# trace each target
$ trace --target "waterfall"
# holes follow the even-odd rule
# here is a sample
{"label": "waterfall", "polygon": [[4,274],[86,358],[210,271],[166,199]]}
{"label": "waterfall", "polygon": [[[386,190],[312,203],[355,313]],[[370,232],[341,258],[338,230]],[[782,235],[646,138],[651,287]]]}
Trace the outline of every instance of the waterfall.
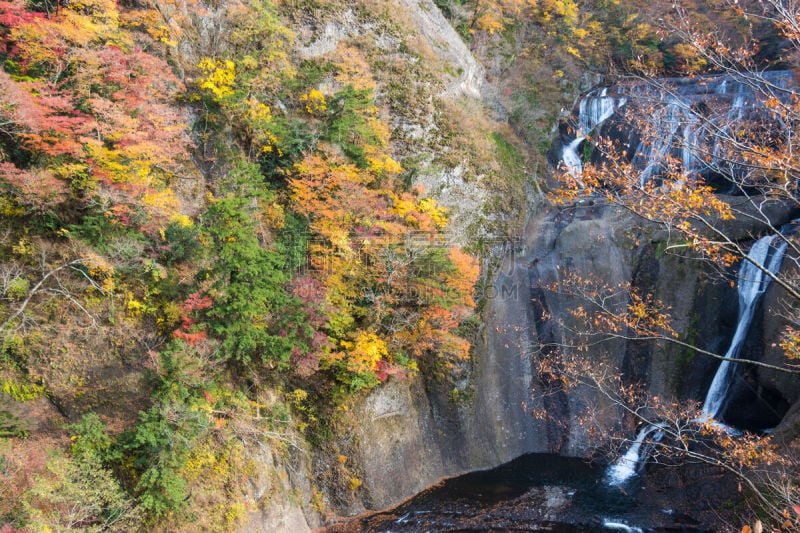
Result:
{"label": "waterfall", "polygon": [[681,151],[681,161],[684,174],[691,176],[699,175],[703,168],[703,159],[700,155],[705,137],[702,128],[698,127],[699,119],[693,113],[686,117],[686,123],[683,127],[683,137]]}
{"label": "waterfall", "polygon": [[577,150],[580,144],[586,137],[577,137],[577,138],[564,147],[561,156],[563,162],[570,175],[577,178],[582,172],[582,162]]}
{"label": "waterfall", "polygon": [[665,108],[657,111],[653,116],[648,119],[650,123],[649,127],[658,132],[657,135],[649,137],[642,141],[637,149],[632,162],[635,168],[644,168],[639,174],[639,181],[642,186],[659,173],[675,145],[675,137],[682,125],[687,122],[685,118],[686,111],[682,101],[672,97],[667,99]]}
{"label": "waterfall", "polygon": [[656,432],[656,440],[659,440],[663,434],[661,431],[664,426],[659,424],[655,424],[647,426],[641,430],[627,452],[607,469],[604,478],[605,483],[612,486],[620,486],[632,478],[636,475],[643,458],[640,453],[646,439],[651,433]]}
{"label": "waterfall", "polygon": [[618,108],[625,104],[626,98],[616,98],[608,95],[608,88],[605,87],[599,90],[592,91],[585,96],[580,102],[579,106],[578,127],[577,135],[585,138],[589,133],[604,122],[614,114]]}
{"label": "waterfall", "polygon": [[788,133],[785,125],[765,111],[764,101],[771,97],[787,103],[794,91],[786,88],[792,83],[792,74],[786,70],[760,73],[761,83],[737,74],[713,75],[659,80],[658,86],[640,83],[621,83],[612,89],[602,88],[589,92],[579,103],[575,123],[575,139],[563,142],[560,157],[567,170],[577,178],[582,171],[578,148],[591,132],[610,118],[625,104],[641,105],[642,114],[645,118],[644,139],[633,152],[631,162],[642,185],[662,174],[669,158],[681,164],[680,171],[685,175],[720,175],[741,178],[747,171],[747,166],[734,155],[719,137],[733,137],[735,125],[750,117],[758,116],[758,120],[766,120],[777,134]]}
{"label": "waterfall", "polygon": [[[719,415],[723,407],[734,376],[734,368],[731,361],[727,360],[737,358],[749,330],[758,302],[768,287],[772,279],[764,272],[764,268],[775,275],[779,270],[788,243],[777,235],[768,235],[755,242],[741,266],[737,278],[738,303],[739,307],[737,325],[731,344],[710,385],[703,407],[703,420],[713,419]],[[625,454],[608,468],[604,478],[607,485],[620,486],[636,475],[643,460],[642,448],[647,437],[652,433],[663,429],[663,425],[656,424],[647,426],[641,430]],[[656,441],[663,435],[656,432]]]}
{"label": "waterfall", "polygon": [[578,148],[591,132],[612,116],[622,106],[626,103],[627,99],[623,97],[608,96],[608,88],[604,87],[590,92],[580,100],[578,116],[576,123],[576,138],[567,144],[563,145],[560,157],[571,176],[578,177],[582,172],[582,163]]}
{"label": "waterfall", "polygon": [[[772,280],[757,264],[776,274],[780,268],[787,243],[782,240],[776,245],[772,244],[778,235],[770,235],[761,238],[754,244],[740,268],[737,285],[739,307],[737,325],[731,344],[725,355],[726,359],[736,359],[748,332],[758,302]],[[712,419],[718,416],[723,406],[734,375],[734,368],[731,361],[725,359],[718,368],[707,393],[702,410],[704,419]]]}

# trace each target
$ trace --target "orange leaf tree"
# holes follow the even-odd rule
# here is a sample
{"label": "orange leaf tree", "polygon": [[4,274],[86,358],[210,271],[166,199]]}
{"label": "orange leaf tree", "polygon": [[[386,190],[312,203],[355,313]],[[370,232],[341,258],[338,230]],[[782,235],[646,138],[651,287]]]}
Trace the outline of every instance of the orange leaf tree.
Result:
{"label": "orange leaf tree", "polygon": [[370,171],[345,162],[325,151],[307,157],[293,169],[289,183],[293,209],[308,218],[310,237],[308,274],[324,285],[328,316],[324,330],[332,342],[325,363],[341,370],[340,377],[354,388],[373,385],[392,372],[416,371],[419,363],[450,362],[468,356],[469,343],[456,334],[456,328],[474,306],[471,295],[478,273],[475,260],[462,252],[445,247],[438,232],[444,212],[430,200],[407,193],[398,195],[382,187]]}

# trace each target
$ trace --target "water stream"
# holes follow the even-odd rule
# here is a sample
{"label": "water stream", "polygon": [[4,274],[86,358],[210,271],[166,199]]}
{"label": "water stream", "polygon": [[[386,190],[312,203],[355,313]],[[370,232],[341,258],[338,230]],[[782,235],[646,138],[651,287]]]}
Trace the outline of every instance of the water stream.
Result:
{"label": "water stream", "polygon": [[736,359],[747,336],[757,304],[771,282],[771,278],[764,272],[764,268],[774,274],[779,271],[787,243],[782,240],[776,245],[774,243],[778,236],[770,235],[761,238],[754,244],[740,268],[737,285],[739,307],[737,325],[731,344],[711,383],[702,408],[704,417],[715,419],[719,416],[727,398],[727,394],[732,382],[735,368],[729,359]]}
{"label": "water stream", "polygon": [[637,474],[642,464],[645,454],[643,447],[648,436],[655,433],[655,439],[659,440],[663,434],[662,430],[664,426],[656,425],[648,425],[640,431],[636,438],[625,454],[624,454],[608,467],[605,473],[604,478],[605,483],[611,486],[619,486],[625,483]]}
{"label": "water stream", "polygon": [[579,176],[582,172],[582,160],[578,151],[581,145],[591,132],[601,125],[626,103],[627,98],[622,96],[608,96],[608,88],[594,89],[580,100],[578,118],[575,133],[576,138],[562,148],[561,158],[568,172],[575,177]]}
{"label": "water stream", "polygon": [[[780,269],[787,242],[774,235],[769,235],[756,240],[741,265],[737,278],[738,310],[737,326],[730,345],[710,384],[702,409],[703,418],[701,422],[709,419],[722,426],[717,419],[722,414],[735,373],[735,368],[732,360],[738,358],[747,335],[758,303],[772,280],[766,272],[776,274]],[[645,440],[653,433],[658,440],[658,432],[662,426],[656,425],[648,425],[640,431],[636,438],[625,453],[606,470],[605,482],[613,486],[622,486],[635,476],[646,458]],[[736,429],[730,428],[731,433],[736,433]]]}

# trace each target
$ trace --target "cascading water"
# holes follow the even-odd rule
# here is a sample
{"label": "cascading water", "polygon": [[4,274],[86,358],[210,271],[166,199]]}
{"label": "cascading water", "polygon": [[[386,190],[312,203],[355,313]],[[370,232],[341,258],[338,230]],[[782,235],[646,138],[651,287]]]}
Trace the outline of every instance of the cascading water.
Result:
{"label": "cascading water", "polygon": [[621,531],[625,533],[643,533],[643,529],[638,527],[633,526],[620,522],[605,519],[603,522],[604,529],[616,531]]}
{"label": "cascading water", "polygon": [[714,419],[719,415],[724,404],[733,378],[734,370],[732,363],[729,359],[737,359],[743,343],[746,338],[758,302],[771,282],[771,278],[765,273],[764,269],[774,274],[779,271],[787,245],[786,241],[781,240],[777,245],[773,244],[778,235],[769,235],[755,242],[740,268],[737,283],[739,306],[737,325],[731,344],[711,383],[702,408],[704,419]]}
{"label": "cascading water", "polygon": [[585,137],[578,137],[567,145],[563,147],[562,156],[562,160],[568,172],[574,177],[579,176],[582,172],[582,161],[577,151],[579,146],[585,139]]}
{"label": "cascading water", "polygon": [[[704,420],[714,419],[719,415],[725,403],[733,379],[734,371],[731,359],[736,359],[746,338],[756,308],[761,296],[765,293],[771,281],[765,270],[774,274],[779,271],[787,245],[785,239],[775,244],[778,235],[768,235],[755,242],[740,268],[737,280],[737,287],[739,308],[737,326],[730,346],[712,381],[705,399],[702,412]],[[641,430],[627,452],[607,469],[604,478],[605,482],[612,486],[621,486],[636,475],[644,458],[642,450],[645,441],[651,433],[663,429],[663,425],[649,425]]]}
{"label": "cascading water", "polygon": [[636,475],[640,466],[642,460],[642,456],[641,452],[646,438],[652,433],[656,432],[656,439],[658,440],[662,434],[663,425],[647,425],[641,430],[627,452],[622,456],[607,469],[605,473],[604,480],[608,485],[615,486],[622,485]]}
{"label": "cascading water", "polygon": [[617,109],[623,105],[627,100],[623,97],[618,97],[608,96],[608,88],[603,88],[598,91],[591,91],[586,97],[582,99],[579,105],[578,135],[584,137],[614,114]]}
{"label": "cascading water", "polygon": [[615,96],[608,96],[608,88],[592,91],[580,101],[576,122],[575,139],[564,139],[560,156],[565,168],[576,178],[583,171],[578,149],[589,133],[603,124],[627,103],[642,107],[641,115],[648,117],[637,126],[644,132],[643,139],[631,153],[631,163],[638,172],[640,184],[644,184],[662,173],[669,160],[679,163],[684,175],[699,176],[719,175],[738,177],[747,170],[726,147],[724,139],[732,137],[734,125],[753,115],[767,121],[771,130],[776,133],[785,130],[779,119],[764,113],[764,102],[771,97],[786,102],[791,96],[792,73],[786,71],[763,72],[761,82],[755,90],[753,81],[734,74],[661,80],[657,86],[642,84],[620,84],[612,89]]}
{"label": "cascading water", "polygon": [[627,99],[623,97],[608,96],[608,87],[589,92],[580,102],[577,123],[576,138],[562,147],[561,158],[570,175],[578,177],[582,172],[582,163],[578,148],[591,132],[612,116],[617,110],[626,103]]}
{"label": "cascading water", "polygon": [[673,147],[676,135],[682,125],[687,122],[686,113],[681,101],[671,96],[667,101],[666,106],[650,118],[651,128],[659,130],[657,135],[640,143],[632,162],[635,168],[643,168],[639,175],[639,181],[642,186],[660,171],[658,170],[663,166]]}

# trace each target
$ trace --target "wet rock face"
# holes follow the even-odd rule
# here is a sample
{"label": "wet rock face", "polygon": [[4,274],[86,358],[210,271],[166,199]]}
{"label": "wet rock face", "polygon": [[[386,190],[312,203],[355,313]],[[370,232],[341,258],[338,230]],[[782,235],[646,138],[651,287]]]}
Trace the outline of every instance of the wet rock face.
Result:
{"label": "wet rock face", "polygon": [[731,400],[722,415],[726,423],[735,427],[755,432],[772,429],[779,425],[789,410],[790,405],[784,396],[777,389],[766,386],[760,382],[757,373],[749,369],[739,371],[736,377],[736,381],[730,392]]}
{"label": "wet rock face", "polygon": [[[588,409],[598,412],[592,422],[603,429],[627,431],[626,417],[593,388],[572,387],[567,391],[554,390],[537,370],[537,358],[547,354],[549,344],[579,344],[580,323],[571,324],[570,311],[586,302],[551,290],[553,286],[570,274],[601,281],[610,286],[630,284],[644,294],[651,293],[671,310],[672,323],[682,340],[709,352],[725,354],[737,322],[737,293],[726,277],[705,268],[703,263],[663,253],[665,235],[624,212],[598,202],[552,211],[530,221],[527,246],[514,260],[515,274],[501,273],[496,283],[523,283],[519,270],[526,271],[528,304],[524,313],[514,309],[515,301],[495,302],[497,314],[487,318],[488,357],[497,366],[512,368],[521,345],[532,360],[525,385],[531,398],[522,410],[543,408],[558,424],[529,419],[517,442],[528,450],[586,457],[597,443],[580,422]],[[581,357],[619,372],[627,383],[644,385],[647,396],[659,396],[663,401],[703,401],[720,362],[675,344],[616,340],[584,351]],[[723,418],[739,428],[756,430],[776,427],[800,396],[794,376],[752,367],[738,371]],[[782,300],[779,287],[770,289],[754,321],[745,351],[753,358],[781,364],[782,355],[773,352],[783,326],[776,310]],[[741,235],[744,241],[761,228],[738,221],[727,229],[731,235]],[[787,219],[791,212],[778,204],[770,212],[777,224]],[[509,339],[509,330],[518,332],[515,339]],[[513,391],[504,391],[506,397],[512,397]],[[538,437],[527,444],[525,438]],[[536,397],[546,398],[537,405]]]}
{"label": "wet rock face", "polygon": [[[626,213],[598,202],[550,212],[530,223],[527,256],[521,261],[528,266],[531,301],[528,312],[534,337],[533,348],[530,353],[536,367],[536,358],[548,354],[548,345],[580,343],[577,333],[583,326],[571,317],[571,311],[587,303],[579,297],[564,294],[552,289],[566,277],[573,275],[614,286],[630,283],[643,285],[656,292],[658,280],[674,278],[676,269],[654,258],[654,247],[645,241],[644,248],[635,246],[643,233]],[[552,377],[540,374],[531,383],[531,396],[543,398],[543,402],[533,405],[533,409],[542,408],[548,413],[546,451],[575,456],[589,455],[597,443],[583,422],[590,412],[595,426],[604,427],[609,431],[620,428],[621,413],[608,399],[591,387],[571,387],[553,394]],[[653,380],[652,388],[667,397],[674,394],[675,383],[668,377],[673,370],[662,354],[657,358],[644,346],[618,339],[590,349],[581,355],[587,360],[606,365],[622,373],[629,382]],[[693,283],[684,283],[685,289],[668,288],[678,305],[690,310],[695,303]],[[616,303],[624,306],[624,300]]]}
{"label": "wet rock face", "polygon": [[[731,401],[724,414],[725,420],[737,427],[752,430],[762,430],[776,428],[781,434],[800,436],[794,414],[800,400],[800,389],[797,375],[759,367],[743,367],[737,372],[731,394]],[[772,284],[765,294],[760,307],[756,314],[750,334],[744,350],[749,357],[774,366],[784,366],[789,362],[780,346],[780,340],[789,322],[787,311],[787,303],[790,299],[785,290],[776,284]],[[798,266],[786,260],[782,271],[784,276],[793,277]]]}

